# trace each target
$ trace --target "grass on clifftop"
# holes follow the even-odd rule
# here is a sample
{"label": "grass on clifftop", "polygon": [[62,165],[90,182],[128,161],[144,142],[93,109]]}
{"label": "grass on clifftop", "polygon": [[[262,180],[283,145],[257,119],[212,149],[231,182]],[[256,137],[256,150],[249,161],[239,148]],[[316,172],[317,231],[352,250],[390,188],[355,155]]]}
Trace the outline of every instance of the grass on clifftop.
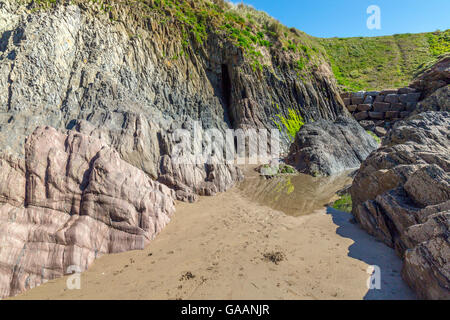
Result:
{"label": "grass on clifftop", "polygon": [[425,65],[436,59],[440,55],[450,52],[450,30],[431,33],[411,34],[402,34],[379,37],[333,38],[320,40],[326,50],[332,65],[333,71],[340,87],[343,91],[377,90],[407,86],[413,79],[415,74]]}

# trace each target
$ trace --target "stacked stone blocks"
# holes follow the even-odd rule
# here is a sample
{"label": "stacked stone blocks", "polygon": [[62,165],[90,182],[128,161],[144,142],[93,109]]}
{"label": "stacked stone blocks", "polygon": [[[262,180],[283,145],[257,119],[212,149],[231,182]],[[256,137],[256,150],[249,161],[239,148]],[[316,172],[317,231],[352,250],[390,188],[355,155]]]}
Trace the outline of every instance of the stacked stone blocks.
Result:
{"label": "stacked stone blocks", "polygon": [[385,130],[390,128],[394,122],[407,118],[414,111],[421,97],[421,92],[409,87],[404,88],[365,92],[366,91],[354,92],[350,92],[342,93],[341,96],[347,109],[362,126],[367,130],[373,131],[382,136],[385,132]]}

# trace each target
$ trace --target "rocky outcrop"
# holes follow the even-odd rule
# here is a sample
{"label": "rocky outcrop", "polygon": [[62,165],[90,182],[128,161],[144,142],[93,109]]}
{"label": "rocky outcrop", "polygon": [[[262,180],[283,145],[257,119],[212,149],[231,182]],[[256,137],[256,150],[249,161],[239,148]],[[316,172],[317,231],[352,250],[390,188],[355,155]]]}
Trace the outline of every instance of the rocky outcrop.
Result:
{"label": "rocky outcrop", "polygon": [[450,112],[450,85],[448,85],[438,89],[430,95],[425,99],[419,103],[416,109],[412,114],[417,114],[428,111],[445,111]]}
{"label": "rocky outcrop", "polygon": [[325,175],[333,175],[351,169],[358,168],[371,152],[378,148],[378,144],[373,137],[368,134],[354,119],[346,117],[340,117],[334,122],[323,120],[317,121],[313,123],[304,125],[298,133],[296,137],[295,141],[291,147],[287,162],[296,168],[299,172],[309,174],[316,176]]}
{"label": "rocky outcrop", "polygon": [[403,277],[420,297],[430,299],[450,299],[450,244],[449,240],[450,214],[450,114],[446,112],[426,112],[397,123],[384,139],[382,147],[368,157],[355,177],[351,190],[353,205],[353,214],[364,229],[395,249],[404,259]]}
{"label": "rocky outcrop", "polygon": [[384,137],[387,131],[393,127],[397,121],[407,118],[412,115],[419,114],[426,111],[450,111],[450,55],[444,55],[443,57],[420,73],[408,87],[397,89],[367,92],[351,92],[342,93],[341,96],[347,109],[360,124],[367,130],[374,131],[379,137]]}
{"label": "rocky outcrop", "polygon": [[439,60],[421,72],[414,80],[410,86],[417,89],[418,91],[422,92],[422,99],[424,99],[431,95],[435,91],[450,84],[450,54],[445,54],[447,55],[442,56]]}
{"label": "rocky outcrop", "polygon": [[450,55],[446,54],[431,66],[427,68],[418,75],[411,85],[413,87],[422,92],[422,100],[414,111],[413,114],[418,114],[427,111],[450,111]]}
{"label": "rocky outcrop", "polygon": [[145,173],[121,159],[120,155],[103,141],[72,131],[64,132],[48,127],[39,127],[27,140],[25,147],[25,159],[18,159],[4,154],[0,155],[0,297],[15,295],[55,278],[71,272],[83,272],[98,257],[104,254],[143,249],[165,226],[174,212],[175,192],[167,187],[150,179]]}
{"label": "rocky outcrop", "polygon": [[[193,202],[197,200],[199,195],[212,196],[217,193],[226,191],[237,182],[243,179],[242,171],[232,163],[220,162],[210,164],[186,161],[182,162],[173,161],[172,156],[176,143],[174,134],[175,130],[173,125],[164,124],[160,125],[154,123],[141,114],[119,113],[113,113],[106,119],[100,119],[95,122],[82,120],[73,122],[73,129],[90,136],[103,140],[108,145],[114,148],[125,161],[142,170],[151,177],[175,190],[178,200]],[[186,129],[192,130],[193,122],[187,120],[181,126]],[[202,144],[202,136],[192,142],[197,145],[197,149],[201,150]],[[194,137],[195,133],[193,131],[190,136]]]}

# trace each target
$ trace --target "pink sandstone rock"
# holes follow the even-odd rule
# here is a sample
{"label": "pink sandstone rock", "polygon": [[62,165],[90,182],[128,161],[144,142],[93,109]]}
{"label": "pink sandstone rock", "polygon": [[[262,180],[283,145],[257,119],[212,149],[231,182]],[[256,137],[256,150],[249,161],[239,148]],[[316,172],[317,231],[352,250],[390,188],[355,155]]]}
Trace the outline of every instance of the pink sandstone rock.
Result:
{"label": "pink sandstone rock", "polygon": [[6,155],[0,155],[0,298],[12,296],[39,285],[48,280],[60,277],[67,273],[70,266],[76,266],[81,271],[86,270],[95,259],[104,254],[142,249],[166,226],[175,210],[174,191],[163,185],[150,179],[145,173],[122,160],[117,152],[100,140],[72,131],[63,132],[49,127],[37,129],[28,139],[25,146],[25,159],[14,159]]}

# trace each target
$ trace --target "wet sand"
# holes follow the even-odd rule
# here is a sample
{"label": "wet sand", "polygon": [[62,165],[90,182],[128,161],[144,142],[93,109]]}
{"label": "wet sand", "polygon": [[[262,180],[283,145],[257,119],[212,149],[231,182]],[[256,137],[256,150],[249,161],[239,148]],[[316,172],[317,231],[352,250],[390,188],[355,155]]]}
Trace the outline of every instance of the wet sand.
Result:
{"label": "wet sand", "polygon": [[[52,281],[15,298],[20,299],[413,299],[414,295],[400,278],[401,262],[393,251],[367,234],[350,222],[351,215],[322,207],[334,193],[347,183],[346,178],[329,183],[325,179],[320,185],[316,179],[307,184],[304,176],[291,179],[262,181],[251,174],[245,182],[226,193],[213,197],[204,197],[194,204],[179,203],[174,218],[165,230],[144,250],[100,257],[89,270],[81,275],[81,290],[68,290],[66,285],[67,277]],[[382,276],[382,290],[367,290],[368,265],[380,265]],[[278,195],[278,200],[264,196],[268,191]],[[299,199],[297,207],[290,199]],[[320,191],[320,197],[313,196]]]}

